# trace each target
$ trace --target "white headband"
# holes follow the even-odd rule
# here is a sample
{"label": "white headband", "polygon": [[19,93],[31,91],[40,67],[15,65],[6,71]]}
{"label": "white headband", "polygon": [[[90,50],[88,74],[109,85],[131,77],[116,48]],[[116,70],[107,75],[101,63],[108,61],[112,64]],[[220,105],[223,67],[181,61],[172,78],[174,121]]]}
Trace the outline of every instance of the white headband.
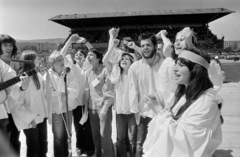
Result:
{"label": "white headband", "polygon": [[208,69],[210,65],[209,64],[204,58],[190,51],[184,50],[179,54],[178,58],[183,58],[193,62],[201,65],[207,69]]}

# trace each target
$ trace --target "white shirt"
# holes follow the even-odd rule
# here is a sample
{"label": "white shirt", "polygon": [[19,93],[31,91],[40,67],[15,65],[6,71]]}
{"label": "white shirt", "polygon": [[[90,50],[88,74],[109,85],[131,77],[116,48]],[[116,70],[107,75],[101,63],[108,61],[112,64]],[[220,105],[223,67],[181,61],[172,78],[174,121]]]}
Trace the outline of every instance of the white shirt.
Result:
{"label": "white shirt", "polygon": [[49,105],[46,98],[47,98],[47,90],[46,85],[47,87],[46,81],[40,73],[37,73],[39,80],[40,85],[40,89],[37,90],[37,88],[31,76],[28,88],[24,91],[19,91],[20,83],[18,88],[17,86],[12,93],[13,96],[14,94],[14,97],[18,97],[18,106],[12,109],[12,114],[15,124],[19,131],[23,129],[27,129],[33,127],[29,124],[34,120],[35,120],[36,124],[43,122],[44,118],[47,118],[51,112],[50,110],[49,112]]}
{"label": "white shirt", "polygon": [[142,98],[146,95],[156,95],[154,96],[161,98],[162,97],[158,91],[159,87],[160,86],[158,81],[159,79],[160,68],[162,64],[163,59],[159,58],[158,54],[156,57],[152,67],[149,66],[149,65],[144,58],[132,64],[128,71],[129,81],[129,97],[131,112],[136,113],[140,112],[145,116],[152,118],[156,115],[155,114],[147,105]]}
{"label": "white shirt", "polygon": [[[51,80],[50,87],[51,85],[52,96],[51,101],[52,109],[52,113],[60,114],[61,113],[65,113],[66,111],[66,102],[62,102],[60,93],[65,93],[65,88],[64,77],[63,75],[59,75],[54,71],[51,69],[49,69],[49,72]],[[76,78],[73,72],[71,70],[67,75],[67,89],[69,93],[68,94],[68,106],[69,111],[70,111],[76,108],[77,106],[75,102],[74,102],[77,97],[79,93],[78,82],[77,84]]]}
{"label": "white shirt", "polygon": [[[168,110],[164,110],[157,115],[149,124],[148,134],[145,142],[143,146],[143,150],[145,153],[142,157],[175,157],[179,156],[186,157],[212,157],[212,155],[216,149],[222,142],[222,132],[220,118],[220,111],[218,107],[220,100],[213,89],[209,89],[204,93],[193,103],[190,106],[182,115],[177,121],[173,120],[171,114]],[[176,105],[173,109],[173,113],[175,116],[179,109],[186,101],[184,95]]]}
{"label": "white shirt", "polygon": [[76,103],[77,106],[82,106],[84,105],[83,101],[85,92],[86,73],[86,71],[77,64],[73,64],[73,61],[70,55],[66,55],[65,57],[63,54],[64,60],[64,64],[69,67],[70,67],[73,73],[75,74],[76,80],[78,84],[79,85],[75,87],[78,88],[79,92],[79,93],[74,103]]}
{"label": "white shirt", "polygon": [[[6,101],[0,104],[0,119],[4,119],[8,118],[8,113],[10,113],[10,109],[16,105],[17,99],[11,96],[10,94],[13,89],[15,85],[13,85],[11,86],[5,90],[1,91],[1,97],[3,92],[6,92]],[[8,80],[16,76],[16,73],[8,64],[4,63],[0,58],[0,82],[3,82]]]}
{"label": "white shirt", "polygon": [[127,75],[125,74],[120,74],[120,68],[118,64],[114,64],[112,71],[110,75],[110,79],[113,84],[115,84],[114,90],[115,92],[115,101],[114,106],[117,113],[118,114],[131,114],[130,108],[129,97],[129,79]]}

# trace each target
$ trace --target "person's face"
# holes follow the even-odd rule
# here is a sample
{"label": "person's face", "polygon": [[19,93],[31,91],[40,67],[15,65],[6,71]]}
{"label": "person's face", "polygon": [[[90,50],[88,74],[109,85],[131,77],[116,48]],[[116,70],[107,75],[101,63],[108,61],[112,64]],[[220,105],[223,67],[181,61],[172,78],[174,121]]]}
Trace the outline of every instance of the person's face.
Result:
{"label": "person's face", "polygon": [[1,47],[3,54],[7,54],[11,55],[11,54],[13,50],[13,44],[11,43],[2,43]]}
{"label": "person's face", "polygon": [[83,63],[85,59],[84,55],[81,51],[77,51],[77,53],[75,53],[75,60],[78,62]]}
{"label": "person's face", "polygon": [[99,59],[97,57],[95,53],[91,52],[89,52],[88,55],[88,57],[87,57],[90,64],[93,66],[99,63]]}
{"label": "person's face", "polygon": [[163,52],[163,43],[159,43],[157,46],[157,53],[159,53],[161,57],[164,57]]}
{"label": "person's face", "polygon": [[182,51],[183,50],[187,48],[187,46],[185,40],[185,36],[180,34],[178,35],[177,36],[174,44],[175,52],[178,56]]}
{"label": "person's face", "polygon": [[141,46],[142,54],[145,59],[149,59],[153,57],[155,53],[155,48],[151,40],[152,39],[144,39],[146,40],[141,40],[140,45],[141,43]]}
{"label": "person's face", "polygon": [[120,66],[124,69],[126,70],[129,69],[129,68],[131,64],[131,60],[129,56],[125,55],[123,56],[122,57],[120,62]]}
{"label": "person's face", "polygon": [[38,67],[42,62],[40,58],[41,57],[36,56],[35,61],[34,59],[34,63],[35,67]]}
{"label": "person's face", "polygon": [[187,66],[182,63],[178,60],[174,67],[173,72],[174,70],[175,78],[175,82],[178,84],[182,84],[186,86],[188,85],[190,77],[190,72]]}
{"label": "person's face", "polygon": [[54,71],[59,71],[63,70],[64,66],[64,60],[61,54],[60,57],[59,55],[53,63],[53,68],[56,70]]}

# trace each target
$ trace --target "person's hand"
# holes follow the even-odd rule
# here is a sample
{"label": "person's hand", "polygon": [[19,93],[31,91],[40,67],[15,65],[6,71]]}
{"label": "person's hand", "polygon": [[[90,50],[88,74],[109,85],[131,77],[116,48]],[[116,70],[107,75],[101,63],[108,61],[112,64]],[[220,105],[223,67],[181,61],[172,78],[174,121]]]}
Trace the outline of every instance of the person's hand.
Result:
{"label": "person's hand", "polygon": [[147,104],[150,109],[152,109],[156,114],[159,110],[160,109],[164,108],[162,107],[162,103],[161,105],[157,100],[157,97],[153,95],[145,95],[143,99],[144,99],[145,103]]}
{"label": "person's hand", "polygon": [[119,43],[121,41],[117,39],[116,39],[114,39],[113,42],[116,47]]}
{"label": "person's hand", "polygon": [[37,125],[35,120],[31,120],[33,121],[29,124],[33,127],[31,128],[36,128],[36,124]]}
{"label": "person's hand", "polygon": [[105,112],[102,108],[100,111],[99,117],[101,121],[104,121],[107,117],[107,112]]}
{"label": "person's hand", "polygon": [[136,45],[135,44],[132,40],[131,42],[128,42],[127,46],[132,49],[134,49]]}
{"label": "person's hand", "polygon": [[27,73],[24,72],[20,77],[19,77],[22,83],[21,86],[22,90],[26,90],[27,89],[29,85],[30,79],[27,74]]}
{"label": "person's hand", "polygon": [[84,107],[84,113],[88,113],[88,106],[86,104]]}
{"label": "person's hand", "polygon": [[[65,92],[61,92],[60,94],[61,98],[61,101],[64,103],[66,103],[66,96]],[[69,91],[67,91],[67,94],[69,94]]]}
{"label": "person's hand", "polygon": [[162,30],[160,31],[161,35],[165,36],[169,33],[165,30]]}
{"label": "person's hand", "polygon": [[110,38],[111,37],[116,38],[117,37],[119,32],[119,28],[115,29],[117,28],[111,28],[109,31]]}
{"label": "person's hand", "polygon": [[78,37],[78,41],[77,39],[76,43],[81,43],[85,44],[87,40],[83,37]]}
{"label": "person's hand", "polygon": [[158,39],[162,38],[162,35],[165,36],[167,35],[167,31],[166,30],[162,30],[156,34],[156,36]]}
{"label": "person's hand", "polygon": [[72,34],[69,40],[69,41],[73,42],[77,42],[78,41],[80,37],[79,38],[78,34],[73,34],[73,36]]}

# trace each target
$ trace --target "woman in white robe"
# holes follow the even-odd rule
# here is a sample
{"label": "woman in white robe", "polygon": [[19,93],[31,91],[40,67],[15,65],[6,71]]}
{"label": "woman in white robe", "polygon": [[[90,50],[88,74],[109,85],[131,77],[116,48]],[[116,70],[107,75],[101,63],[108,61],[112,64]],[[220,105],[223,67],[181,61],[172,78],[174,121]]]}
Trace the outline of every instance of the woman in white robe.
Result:
{"label": "woman in white robe", "polygon": [[[157,90],[162,97],[162,98],[166,105],[166,107],[170,108],[173,104],[174,100],[174,94],[176,90],[176,85],[173,79],[173,77],[172,70],[175,64],[175,59],[180,55],[183,50],[193,50],[198,51],[198,49],[196,46],[197,42],[197,38],[195,37],[195,33],[188,27],[187,27],[182,30],[176,34],[176,36],[174,44],[174,50],[169,47],[167,47],[168,49],[163,50],[163,54],[166,58],[162,64],[160,69],[159,78],[159,82],[157,88]],[[214,90],[218,91],[221,89],[223,82],[223,77],[222,73],[219,73],[218,70],[220,67],[212,62],[211,62],[208,70],[208,74],[210,79],[214,86]],[[170,40],[166,38],[166,31],[162,30],[157,35],[157,36],[161,35],[161,38],[169,45]]]}
{"label": "woman in white robe", "polygon": [[[217,147],[221,144],[222,138],[222,134],[220,116],[220,111],[218,107],[219,99],[216,93],[213,89],[213,85],[208,76],[208,70],[210,61],[210,57],[206,54],[199,52],[183,50],[176,60],[174,68],[175,81],[178,86],[175,95],[175,101],[173,106],[169,110],[165,108],[157,113],[157,115],[150,123],[147,137],[143,147],[144,157],[211,157]],[[159,106],[165,106],[157,104],[155,100],[147,96],[144,97],[146,102],[156,113]]]}

